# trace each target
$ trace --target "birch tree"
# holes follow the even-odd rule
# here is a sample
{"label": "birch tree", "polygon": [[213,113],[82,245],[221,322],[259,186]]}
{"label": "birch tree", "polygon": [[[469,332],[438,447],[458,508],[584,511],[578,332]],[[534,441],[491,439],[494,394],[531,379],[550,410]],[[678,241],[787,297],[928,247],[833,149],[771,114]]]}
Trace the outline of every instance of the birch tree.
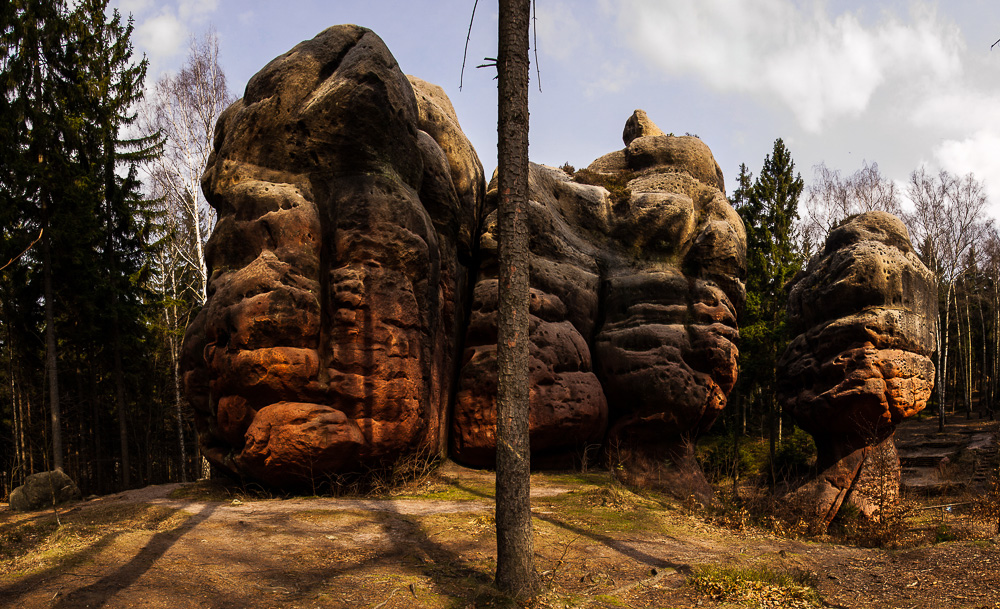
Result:
{"label": "birch tree", "polygon": [[953,299],[958,314],[959,304],[955,295],[956,281],[963,272],[970,253],[975,244],[987,236],[989,227],[985,217],[987,200],[982,183],[971,173],[961,178],[944,170],[933,176],[922,169],[912,172],[906,193],[914,205],[914,211],[902,215],[913,241],[924,262],[938,276],[939,290],[943,292],[943,309],[939,315],[938,328],[939,349],[937,379],[939,414],[939,430],[943,431],[946,422],[945,409],[945,392],[949,376],[950,314]]}
{"label": "birch tree", "polygon": [[225,75],[218,62],[219,44],[217,33],[209,30],[201,40],[192,39],[187,59],[178,73],[165,75],[157,81],[144,112],[147,131],[161,133],[165,138],[164,153],[160,159],[147,167],[147,180],[154,195],[162,201],[164,247],[158,260],[160,288],[164,304],[162,312],[165,338],[171,362],[182,479],[186,480],[187,455],[184,432],[180,371],[180,351],[183,334],[193,308],[203,304],[207,298],[207,267],[205,259],[205,243],[216,221],[215,214],[201,192],[200,179],[212,150],[215,125],[220,113],[235,100],[227,86]]}
{"label": "birch tree", "polygon": [[803,248],[807,257],[823,244],[829,232],[849,216],[871,211],[881,210],[898,216],[901,212],[900,195],[894,182],[881,174],[877,163],[865,161],[860,169],[845,177],[837,170],[830,169],[822,163],[814,168],[814,180],[807,190],[802,218],[799,228]]}
{"label": "birch tree", "polygon": [[194,292],[199,303],[204,303],[207,297],[207,270],[204,252],[204,246],[216,220],[214,211],[208,204],[201,191],[200,179],[212,150],[215,123],[221,112],[235,100],[227,86],[225,75],[218,62],[218,35],[210,30],[201,40],[192,39],[187,59],[178,74],[162,76],[155,85],[146,114],[149,131],[161,132],[166,139],[162,158],[147,169],[153,192],[164,200],[165,228],[170,238],[174,256],[183,264],[194,270],[195,284],[183,287]]}

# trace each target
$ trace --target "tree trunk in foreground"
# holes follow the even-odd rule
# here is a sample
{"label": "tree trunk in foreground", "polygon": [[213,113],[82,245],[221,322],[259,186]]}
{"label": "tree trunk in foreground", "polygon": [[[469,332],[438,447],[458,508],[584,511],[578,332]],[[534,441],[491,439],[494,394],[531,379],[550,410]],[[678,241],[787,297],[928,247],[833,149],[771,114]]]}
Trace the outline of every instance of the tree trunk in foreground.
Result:
{"label": "tree trunk in foreground", "polygon": [[499,590],[518,597],[530,596],[538,587],[533,561],[533,546],[529,492],[530,488],[528,345],[528,238],[524,217],[527,212],[528,168],[528,33],[530,10],[530,0],[499,0],[498,96],[499,230],[498,391],[496,406],[497,423],[496,500],[497,563],[496,584]]}

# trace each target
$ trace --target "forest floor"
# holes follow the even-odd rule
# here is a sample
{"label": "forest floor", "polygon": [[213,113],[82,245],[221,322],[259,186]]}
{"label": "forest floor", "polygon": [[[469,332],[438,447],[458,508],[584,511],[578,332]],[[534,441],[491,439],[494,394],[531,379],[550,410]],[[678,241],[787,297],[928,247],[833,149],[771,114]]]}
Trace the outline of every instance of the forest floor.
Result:
{"label": "forest floor", "polygon": [[[495,549],[492,474],[447,464],[386,499],[262,497],[211,482],[153,486],[71,504],[53,512],[14,513],[0,503],[0,608],[150,607],[232,609],[283,608],[364,608],[368,609],[518,607],[492,590]],[[894,549],[857,547],[831,537],[796,536],[712,510],[649,493],[636,494],[613,482],[607,472],[532,474],[536,565],[545,591],[522,607],[551,608],[685,607],[1000,608],[1000,536],[960,531],[959,521],[945,520],[945,509],[916,510],[900,526],[914,533],[889,544]]]}

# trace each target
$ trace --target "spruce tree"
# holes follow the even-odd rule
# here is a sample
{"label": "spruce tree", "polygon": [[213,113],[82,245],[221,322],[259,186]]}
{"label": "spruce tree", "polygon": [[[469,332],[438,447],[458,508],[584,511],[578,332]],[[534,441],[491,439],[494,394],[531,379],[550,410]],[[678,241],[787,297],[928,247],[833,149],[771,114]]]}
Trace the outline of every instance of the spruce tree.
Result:
{"label": "spruce tree", "polygon": [[[49,405],[51,466],[71,469],[70,475],[101,478],[100,468],[111,465],[100,453],[110,405],[119,419],[123,482],[128,485],[128,443],[124,428],[128,370],[138,379],[153,347],[145,343],[147,293],[143,288],[151,258],[149,238],[151,215],[137,179],[137,164],[157,153],[156,138],[131,139],[125,135],[135,120],[135,106],[142,95],[146,63],[132,60],[131,27],[116,11],[107,16],[108,0],[81,0],[69,6],[62,0],[15,0],[0,10],[2,112],[4,127],[0,132],[3,180],[0,190],[4,229],[1,254],[16,249],[42,230],[39,246],[12,264],[0,278],[3,300],[3,326],[8,362],[34,361],[34,351],[45,353],[44,395]],[[6,369],[13,404],[40,404],[43,393],[41,378],[10,364]],[[16,327],[25,326],[28,341],[18,335]],[[14,426],[20,451],[20,423]]]}
{"label": "spruce tree", "polygon": [[747,239],[747,300],[741,323],[740,394],[744,399],[760,407],[767,422],[771,456],[773,482],[779,414],[775,399],[777,360],[790,338],[786,321],[786,306],[790,281],[801,267],[802,261],[796,247],[793,230],[797,215],[798,200],[804,185],[801,175],[796,173],[790,153],[780,138],[774,142],[772,153],[766,156],[761,172],[753,183],[745,165],[741,165],[738,190],[733,194],[734,205],[745,224]]}
{"label": "spruce tree", "polygon": [[81,56],[85,95],[93,116],[88,143],[97,162],[94,167],[96,194],[101,206],[99,213],[101,239],[94,246],[104,264],[99,282],[108,299],[96,321],[106,339],[104,367],[109,373],[118,423],[122,486],[127,487],[131,484],[127,415],[127,389],[125,361],[134,362],[145,348],[141,339],[149,339],[144,322],[144,301],[148,300],[147,282],[152,259],[149,240],[153,217],[152,205],[142,195],[137,166],[155,157],[161,145],[157,136],[127,136],[125,132],[136,123],[136,108],[142,98],[147,61],[133,62],[130,38],[133,28],[131,20],[124,24],[117,9],[106,19],[108,0],[84,0],[77,7],[72,17],[84,52]]}

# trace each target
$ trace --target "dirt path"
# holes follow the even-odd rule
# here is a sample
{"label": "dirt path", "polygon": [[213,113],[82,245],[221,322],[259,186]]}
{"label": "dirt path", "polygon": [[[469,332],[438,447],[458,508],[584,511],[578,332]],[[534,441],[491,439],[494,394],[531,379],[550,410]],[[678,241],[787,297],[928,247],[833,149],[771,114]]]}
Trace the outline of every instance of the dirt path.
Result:
{"label": "dirt path", "polygon": [[[0,541],[15,540],[32,551],[16,556],[0,555],[0,608],[138,607],[190,608],[369,608],[373,609],[507,607],[489,586],[495,563],[490,475],[450,466],[423,494],[442,498],[375,500],[316,498],[257,500],[238,495],[223,501],[176,497],[180,484],[149,487],[77,504],[59,515],[63,527],[56,528],[51,511],[23,515],[0,510]],[[698,565],[733,565],[810,573],[827,607],[881,607],[1000,607],[1000,540],[946,543],[905,551],[873,550],[785,539],[754,532],[739,533],[714,526],[680,506],[658,503],[572,476],[536,476],[534,496],[536,563],[549,592],[536,599],[535,607],[738,607],[751,605],[720,601],[684,583]],[[41,541],[29,543],[35,533]]]}

